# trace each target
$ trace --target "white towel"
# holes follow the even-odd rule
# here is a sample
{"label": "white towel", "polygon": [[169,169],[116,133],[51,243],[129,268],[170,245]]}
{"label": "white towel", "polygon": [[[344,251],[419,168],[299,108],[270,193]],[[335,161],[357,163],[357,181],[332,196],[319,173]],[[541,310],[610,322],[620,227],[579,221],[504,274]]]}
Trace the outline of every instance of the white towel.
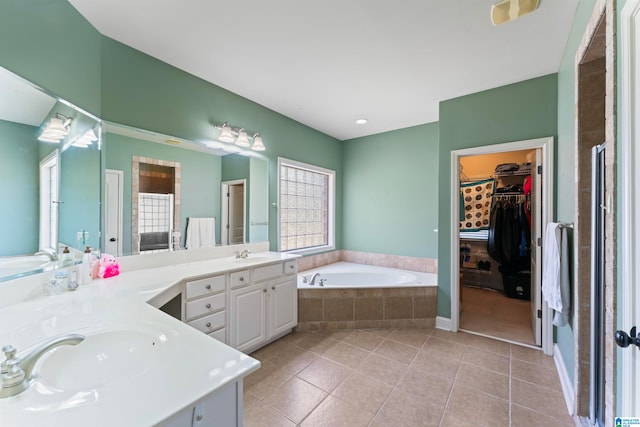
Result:
{"label": "white towel", "polygon": [[187,227],[186,248],[188,249],[207,248],[215,246],[215,218],[189,218]]}
{"label": "white towel", "polygon": [[567,324],[570,312],[570,301],[569,258],[567,230],[558,223],[548,223],[545,234],[545,238],[543,246],[543,265],[542,288],[543,296],[550,308],[556,311],[552,323],[557,326],[563,326]]}

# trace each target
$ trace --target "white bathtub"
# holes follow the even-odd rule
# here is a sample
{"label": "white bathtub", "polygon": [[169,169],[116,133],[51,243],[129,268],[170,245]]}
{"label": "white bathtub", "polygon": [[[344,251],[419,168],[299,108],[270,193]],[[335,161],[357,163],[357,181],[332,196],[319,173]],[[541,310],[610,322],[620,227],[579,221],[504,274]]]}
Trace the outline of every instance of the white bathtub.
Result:
{"label": "white bathtub", "polygon": [[[437,286],[437,274],[427,273],[359,264],[343,262],[339,262],[322,267],[298,273],[298,289],[344,288],[377,288],[402,287]],[[311,287],[310,283],[311,277],[316,273],[320,273]]]}

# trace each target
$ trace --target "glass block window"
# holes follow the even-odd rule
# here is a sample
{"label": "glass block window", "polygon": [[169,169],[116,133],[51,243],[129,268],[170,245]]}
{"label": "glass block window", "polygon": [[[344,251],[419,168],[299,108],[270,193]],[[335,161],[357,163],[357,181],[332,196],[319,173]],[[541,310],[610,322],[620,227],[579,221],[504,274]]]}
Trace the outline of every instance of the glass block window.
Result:
{"label": "glass block window", "polygon": [[280,251],[310,251],[332,247],[334,242],[333,227],[334,186],[335,172],[315,166],[279,158],[279,231]]}

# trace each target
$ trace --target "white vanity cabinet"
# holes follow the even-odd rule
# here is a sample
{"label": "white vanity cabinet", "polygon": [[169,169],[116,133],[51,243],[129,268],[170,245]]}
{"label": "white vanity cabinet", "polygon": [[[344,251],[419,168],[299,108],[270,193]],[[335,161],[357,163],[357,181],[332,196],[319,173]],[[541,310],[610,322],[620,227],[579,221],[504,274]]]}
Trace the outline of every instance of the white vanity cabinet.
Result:
{"label": "white vanity cabinet", "polygon": [[227,385],[183,409],[157,425],[160,427],[206,427],[210,426],[223,427],[236,427],[242,425],[242,406],[243,400],[242,385],[242,381],[237,381]]}
{"label": "white vanity cabinet", "polygon": [[186,281],[184,285],[183,296],[183,321],[195,328],[217,339],[222,342],[227,343],[226,330],[226,307],[227,303],[226,282],[225,274],[220,274],[213,276],[196,280]]}
{"label": "white vanity cabinet", "polygon": [[297,287],[296,283],[297,261],[287,261],[287,262],[256,267],[251,272],[251,279],[250,283],[232,285],[230,295],[230,345],[240,351],[249,352],[288,332],[297,325]]}

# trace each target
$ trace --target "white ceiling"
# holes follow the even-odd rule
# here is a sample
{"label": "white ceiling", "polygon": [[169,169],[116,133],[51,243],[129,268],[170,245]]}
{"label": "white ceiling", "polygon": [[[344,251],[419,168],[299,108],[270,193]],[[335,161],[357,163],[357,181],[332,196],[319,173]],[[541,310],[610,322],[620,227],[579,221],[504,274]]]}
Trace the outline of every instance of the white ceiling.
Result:
{"label": "white ceiling", "polygon": [[[490,23],[490,9],[495,0],[104,0],[69,0],[71,4],[103,34],[179,68],[341,140],[437,121],[440,101],[556,72],[568,37],[578,0],[542,0],[538,10],[515,21],[495,27]],[[370,121],[364,126],[353,122],[362,116]]]}

